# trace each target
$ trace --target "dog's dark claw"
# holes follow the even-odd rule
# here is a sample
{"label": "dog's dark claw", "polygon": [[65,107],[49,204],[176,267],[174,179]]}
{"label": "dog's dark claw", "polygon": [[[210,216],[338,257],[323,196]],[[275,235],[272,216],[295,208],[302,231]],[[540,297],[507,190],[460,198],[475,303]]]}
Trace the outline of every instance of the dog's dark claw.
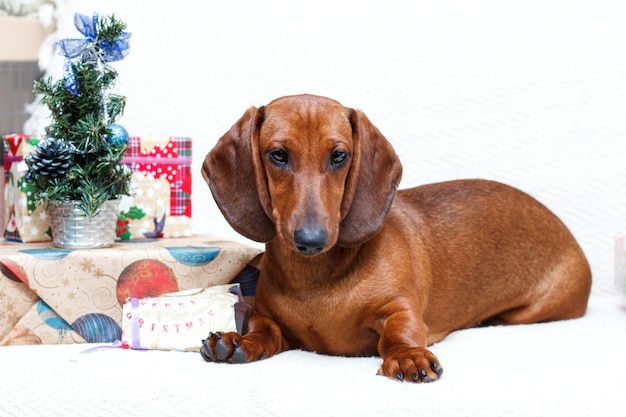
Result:
{"label": "dog's dark claw", "polygon": [[245,353],[243,351],[240,346],[240,341],[236,339],[234,341],[233,339],[234,350],[231,359],[232,359],[232,363],[245,363],[247,360]]}
{"label": "dog's dark claw", "polygon": [[414,372],[411,377],[413,382],[417,382],[419,380],[419,376],[417,372]]}
{"label": "dog's dark claw", "polygon": [[[422,382],[426,383],[430,383],[435,381],[437,379],[432,378],[427,375],[427,371],[425,369],[421,369],[420,372],[420,373],[422,376]],[[432,363],[431,364],[432,366]]]}
{"label": "dog's dark claw", "polygon": [[221,338],[219,332],[218,335],[219,339],[217,342],[215,346],[215,355],[218,361],[222,362],[226,360],[228,358],[229,354],[229,350],[226,344],[222,338]]}
{"label": "dog's dark claw", "polygon": [[203,342],[203,343],[200,350],[201,355],[205,361],[210,362],[216,362],[216,360],[213,354],[209,344],[209,340],[208,339],[204,341]]}
{"label": "dog's dark claw", "polygon": [[441,377],[443,373],[443,368],[436,363],[438,362],[432,361],[431,360],[430,365],[431,369],[436,373],[438,377]]}
{"label": "dog's dark claw", "polygon": [[401,381],[404,379],[404,375],[402,371],[398,371],[396,374],[396,378]]}

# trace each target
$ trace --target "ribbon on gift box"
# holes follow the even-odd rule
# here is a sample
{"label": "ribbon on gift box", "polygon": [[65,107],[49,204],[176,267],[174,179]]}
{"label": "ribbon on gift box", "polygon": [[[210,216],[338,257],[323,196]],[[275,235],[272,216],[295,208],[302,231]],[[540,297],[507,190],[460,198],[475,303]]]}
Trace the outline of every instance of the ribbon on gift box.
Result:
{"label": "ribbon on gift box", "polygon": [[147,156],[138,156],[134,157],[130,156],[125,156],[121,159],[123,164],[153,164],[158,163],[169,164],[186,165],[190,165],[192,161],[192,157],[164,157],[157,159],[153,157]]}

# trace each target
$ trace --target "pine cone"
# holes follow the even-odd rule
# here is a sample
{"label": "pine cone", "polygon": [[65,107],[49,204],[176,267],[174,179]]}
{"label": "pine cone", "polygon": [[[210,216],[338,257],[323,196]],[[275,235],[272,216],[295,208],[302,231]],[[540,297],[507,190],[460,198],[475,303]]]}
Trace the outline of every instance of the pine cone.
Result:
{"label": "pine cone", "polygon": [[63,140],[53,138],[49,138],[39,142],[33,153],[26,156],[25,160],[32,175],[53,178],[63,177],[68,172],[71,162],[72,149],[68,143]]}

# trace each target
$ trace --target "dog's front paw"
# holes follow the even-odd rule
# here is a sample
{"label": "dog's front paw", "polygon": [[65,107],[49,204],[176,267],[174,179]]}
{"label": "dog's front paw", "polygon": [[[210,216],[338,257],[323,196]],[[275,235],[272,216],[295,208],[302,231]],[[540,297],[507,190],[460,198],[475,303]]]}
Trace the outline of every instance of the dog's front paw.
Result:
{"label": "dog's front paw", "polygon": [[205,361],[214,362],[243,363],[261,359],[266,356],[261,347],[257,346],[235,332],[222,333],[221,331],[216,333],[210,333],[207,339],[203,341],[200,353]]}
{"label": "dog's front paw", "polygon": [[383,363],[378,373],[398,380],[411,382],[426,383],[436,381],[441,377],[443,370],[436,356],[425,348],[417,347],[397,351],[388,355],[383,358]]}

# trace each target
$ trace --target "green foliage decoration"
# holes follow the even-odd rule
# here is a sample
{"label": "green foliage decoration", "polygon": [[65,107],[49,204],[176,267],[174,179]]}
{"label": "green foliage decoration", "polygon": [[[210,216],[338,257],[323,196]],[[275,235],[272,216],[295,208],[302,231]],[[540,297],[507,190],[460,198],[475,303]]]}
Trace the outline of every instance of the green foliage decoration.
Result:
{"label": "green foliage decoration", "polygon": [[131,171],[121,162],[127,147],[127,141],[114,137],[111,127],[124,110],[127,98],[110,92],[116,81],[118,74],[108,63],[123,58],[128,52],[129,33],[125,32],[126,24],[111,15],[99,21],[96,13],[93,17],[76,14],[75,23],[78,30],[85,35],[85,39],[66,39],[57,44],[67,59],[63,79],[55,81],[50,77],[44,77],[34,83],[34,92],[50,111],[51,122],[45,129],[46,137],[25,160],[29,168],[27,180],[31,185],[36,204],[57,203],[76,201],[79,208],[88,216],[96,215],[106,200],[116,199],[129,194]]}

